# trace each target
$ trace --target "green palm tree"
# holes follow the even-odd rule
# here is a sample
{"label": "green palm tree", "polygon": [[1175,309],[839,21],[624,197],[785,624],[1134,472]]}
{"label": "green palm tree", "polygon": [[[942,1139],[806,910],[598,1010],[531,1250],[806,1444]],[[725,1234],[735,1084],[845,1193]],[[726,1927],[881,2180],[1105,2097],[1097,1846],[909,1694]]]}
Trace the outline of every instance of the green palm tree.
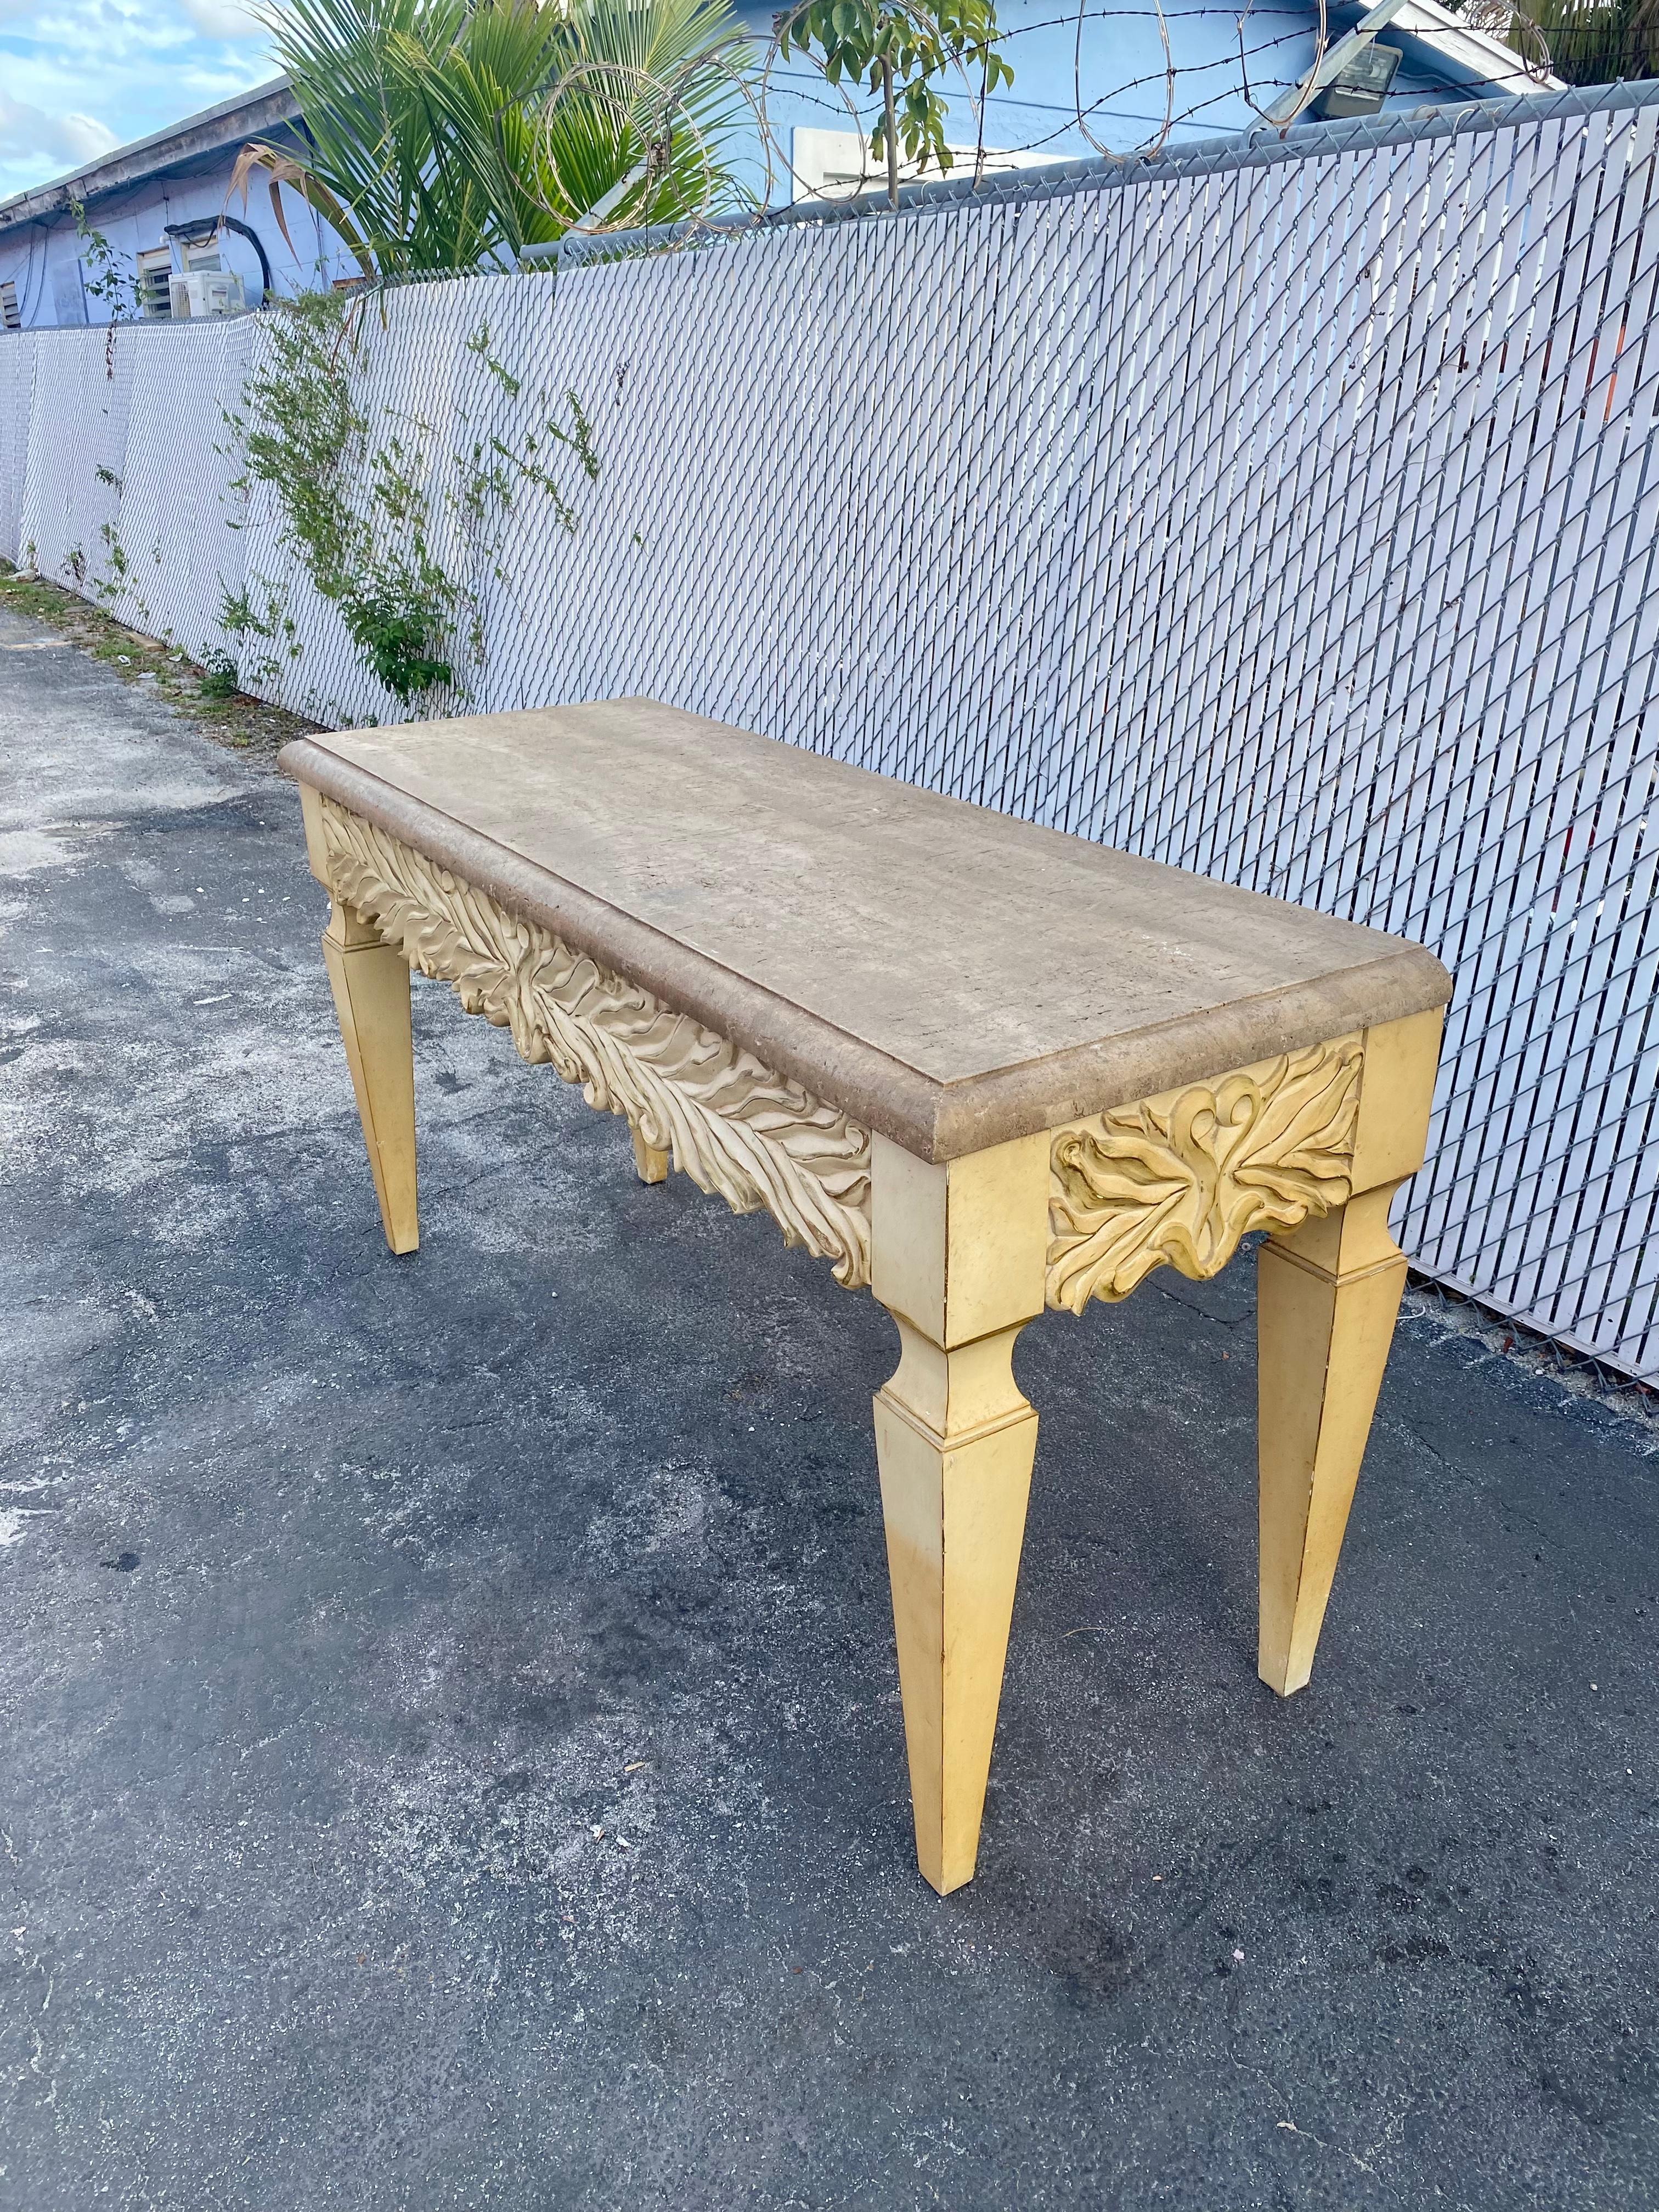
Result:
{"label": "green palm tree", "polygon": [[509,264],[526,246],[555,240],[617,185],[629,185],[609,220],[630,225],[682,219],[736,198],[723,147],[744,102],[742,33],[727,0],[287,0],[264,17],[298,103],[307,143],[301,150],[255,143],[242,149],[233,179],[245,192],[255,171],[264,171],[286,237],[279,188],[286,184],[325,216],[372,276]]}
{"label": "green palm tree", "polygon": [[[1506,23],[1508,43],[1518,52],[1537,62],[1547,58],[1550,71],[1568,84],[1589,86],[1659,76],[1659,0],[1514,0]],[[1481,0],[1462,10],[1473,19],[1483,11]]]}

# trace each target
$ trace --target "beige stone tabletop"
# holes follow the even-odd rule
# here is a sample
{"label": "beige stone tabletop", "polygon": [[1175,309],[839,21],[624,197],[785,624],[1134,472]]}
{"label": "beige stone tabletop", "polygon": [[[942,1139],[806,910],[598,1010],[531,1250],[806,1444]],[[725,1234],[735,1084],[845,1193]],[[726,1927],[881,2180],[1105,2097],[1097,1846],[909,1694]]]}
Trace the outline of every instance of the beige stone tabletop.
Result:
{"label": "beige stone tabletop", "polygon": [[1446,1002],[1451,979],[1427,950],[1402,939],[1021,822],[647,700],[625,700],[319,735],[285,748],[283,769],[733,1041],[922,1158],[941,1160]]}

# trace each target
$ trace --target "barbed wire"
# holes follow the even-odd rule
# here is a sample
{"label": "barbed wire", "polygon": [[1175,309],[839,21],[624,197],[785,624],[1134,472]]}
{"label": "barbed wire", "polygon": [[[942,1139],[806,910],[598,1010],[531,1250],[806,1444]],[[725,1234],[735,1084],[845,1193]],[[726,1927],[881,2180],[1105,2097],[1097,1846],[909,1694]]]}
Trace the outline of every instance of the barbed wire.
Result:
{"label": "barbed wire", "polygon": [[[971,120],[970,143],[943,159],[927,150],[902,165],[907,183],[963,171],[965,153],[976,183],[992,162],[1000,174],[1023,157],[1064,156],[1078,142],[1106,161],[1141,161],[1158,155],[1175,132],[1199,128],[1209,112],[1237,100],[1249,116],[1282,133],[1304,118],[1327,88],[1318,76],[1336,36],[1327,0],[1316,0],[1312,26],[1308,9],[1270,0],[1242,0],[1242,4],[1091,6],[1079,0],[1076,7],[1001,28],[998,44],[1013,51],[1040,34],[1071,32],[1072,102],[1022,98],[1017,86],[988,94],[953,56],[948,111]],[[780,13],[757,61],[752,32],[744,26],[686,64],[671,82],[630,70],[627,100],[617,100],[618,117],[649,115],[654,143],[665,149],[678,133],[695,143],[705,180],[689,222],[713,219],[732,183],[731,166],[690,112],[690,93],[717,77],[750,118],[763,182],[748,197],[757,219],[783,186],[792,198],[854,199],[878,189],[884,179],[870,155],[872,88],[789,63],[800,46],[785,40],[807,13],[804,1]],[[777,110],[787,93],[790,106],[819,108],[865,149],[860,175],[832,183],[799,167]],[[1548,82],[1549,40],[1519,0],[1467,0],[1460,21],[1512,47],[1516,79]],[[1160,63],[1097,89],[1088,83],[1086,25],[1140,23],[1155,35]],[[583,230],[637,230],[665,158],[659,155],[631,189]],[[1196,21],[1232,22],[1235,36],[1230,50],[1189,61],[1178,57],[1174,27]],[[1386,94],[1384,106],[1471,93],[1468,82],[1418,64],[1409,90]],[[950,52],[950,42],[922,0],[894,0],[894,11]],[[1153,112],[1127,104],[1156,87],[1163,95]],[[1307,45],[1311,27],[1311,50],[1289,74],[1285,50]],[[1015,116],[1056,118],[1053,124],[1009,129]],[[1147,125],[1124,145],[1112,125]],[[1289,114],[1273,112],[1291,90],[1300,94]],[[562,86],[550,94],[550,109],[568,93]],[[589,64],[591,76],[617,64]]]}

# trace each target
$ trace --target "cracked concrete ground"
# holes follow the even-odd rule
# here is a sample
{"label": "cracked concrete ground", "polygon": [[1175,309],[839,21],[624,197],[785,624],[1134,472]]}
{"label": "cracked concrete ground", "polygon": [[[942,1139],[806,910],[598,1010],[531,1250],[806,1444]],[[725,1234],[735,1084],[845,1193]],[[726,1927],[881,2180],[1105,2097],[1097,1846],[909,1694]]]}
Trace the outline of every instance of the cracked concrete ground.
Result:
{"label": "cracked concrete ground", "polygon": [[1019,1364],[1044,1423],[979,1879],[943,1903],[915,1875],[867,1402],[896,1344],[880,1310],[687,1184],[638,1185],[624,1131],[429,985],[416,992],[425,1243],[406,1261],[385,1253],[315,939],[322,917],[289,786],[221,751],[74,651],[0,625],[0,2205],[13,2212],[141,2208],[659,2208],[1648,2207],[1659,2203],[1659,1937],[1655,1912],[1659,1469],[1637,1430],[1466,1340],[1408,1323],[1396,1346],[1312,1690],[1281,1705],[1253,1675],[1253,1359],[1249,1269],[1030,1328]]}

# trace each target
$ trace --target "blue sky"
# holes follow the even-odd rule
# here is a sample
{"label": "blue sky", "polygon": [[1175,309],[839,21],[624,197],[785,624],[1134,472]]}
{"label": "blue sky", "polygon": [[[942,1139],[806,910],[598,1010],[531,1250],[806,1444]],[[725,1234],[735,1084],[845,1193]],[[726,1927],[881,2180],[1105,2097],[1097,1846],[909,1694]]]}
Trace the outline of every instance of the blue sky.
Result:
{"label": "blue sky", "polygon": [[275,74],[263,32],[230,0],[0,0],[0,198],[52,178],[107,149],[160,129]]}

